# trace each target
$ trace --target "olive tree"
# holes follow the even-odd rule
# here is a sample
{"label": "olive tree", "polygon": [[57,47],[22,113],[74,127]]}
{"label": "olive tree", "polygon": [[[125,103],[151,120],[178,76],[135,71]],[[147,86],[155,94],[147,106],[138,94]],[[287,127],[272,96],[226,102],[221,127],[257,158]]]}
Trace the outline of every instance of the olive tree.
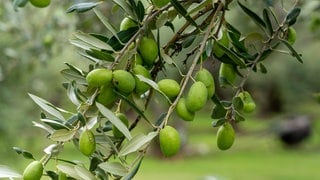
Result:
{"label": "olive tree", "polygon": [[[43,110],[40,121],[33,122],[35,126],[40,128],[48,133],[47,138],[53,144],[44,148],[45,155],[39,160],[35,159],[31,152],[18,148],[14,148],[18,153],[33,160],[23,173],[24,179],[40,179],[43,175],[54,179],[132,179],[138,171],[152,141],[159,138],[159,148],[165,157],[171,157],[179,152],[181,145],[179,132],[169,124],[173,121],[193,121],[196,113],[205,107],[211,101],[212,128],[217,128],[217,147],[224,151],[231,147],[235,139],[233,124],[244,121],[247,113],[254,111],[256,107],[255,101],[244,86],[249,76],[253,76],[257,73],[267,73],[268,68],[263,64],[273,52],[285,53],[302,63],[301,55],[291,46],[295,43],[296,33],[293,27],[300,13],[297,1],[264,1],[259,9],[253,9],[248,1],[218,0],[191,0],[187,1],[169,0],[114,0],[105,2],[84,2],[71,4],[66,13],[87,13],[92,11],[105,27],[105,34],[100,34],[93,32],[75,32],[70,40],[71,44],[80,49],[80,54],[88,60],[89,64],[85,70],[68,63],[61,73],[68,81],[63,83],[67,96],[74,105],[74,111],[69,111],[62,107],[58,107],[42,98],[29,93],[30,98]],[[235,23],[229,22],[226,16],[239,8],[242,11],[255,26],[250,33],[241,32]],[[84,162],[76,162],[71,159],[61,159],[59,155],[67,143],[74,143],[74,151],[79,151],[89,160],[89,167],[83,166]],[[125,16],[119,27],[110,21],[106,15],[98,8],[113,2],[113,11],[121,11]],[[145,112],[159,110],[152,107],[161,98],[165,103],[166,109],[156,118]],[[43,8],[50,6],[50,1],[29,0],[32,5]],[[216,93],[216,89],[230,93],[231,98],[223,99]],[[17,9],[28,4],[28,0],[15,0],[14,5]],[[136,127],[147,125],[147,132],[132,132]],[[54,169],[47,169],[46,164],[50,161],[56,161]],[[20,177],[19,173],[10,172],[6,177]],[[169,74],[167,69],[173,69],[176,75]],[[214,78],[212,74],[216,70],[219,77]]]}

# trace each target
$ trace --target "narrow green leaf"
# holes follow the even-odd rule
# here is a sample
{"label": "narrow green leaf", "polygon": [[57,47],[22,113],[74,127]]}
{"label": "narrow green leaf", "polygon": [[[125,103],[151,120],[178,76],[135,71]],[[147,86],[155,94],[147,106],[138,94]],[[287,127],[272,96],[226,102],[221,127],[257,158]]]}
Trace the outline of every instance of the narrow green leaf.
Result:
{"label": "narrow green leaf", "polygon": [[260,69],[259,67],[261,73],[266,74],[267,73],[267,69],[261,62],[259,65]]}
{"label": "narrow green leaf", "polygon": [[143,157],[142,157],[136,166],[124,177],[123,176],[123,180],[132,180],[134,176],[135,176],[139,169],[143,159]]}
{"label": "narrow green leaf", "polygon": [[281,42],[288,47],[289,51],[290,50],[292,54],[292,56],[296,57],[297,60],[301,63],[303,63],[303,61],[300,54],[298,54],[295,50],[290,44],[291,43],[289,43],[285,40],[281,39]]}
{"label": "narrow green leaf", "polygon": [[21,154],[24,158],[28,159],[32,159],[35,160],[34,156],[30,152],[25,150],[18,147],[13,147],[13,150],[19,154]]}
{"label": "narrow green leaf", "polygon": [[245,121],[245,118],[238,112],[236,112],[235,115],[235,122],[238,122]]}
{"label": "narrow green leaf", "polygon": [[47,119],[41,118],[43,119],[39,119],[43,122],[48,125],[55,130],[64,129],[69,129],[69,128],[64,122],[66,121],[56,120],[51,119],[45,118]]}
{"label": "narrow green leaf", "polygon": [[95,9],[94,10],[95,13],[99,19],[110,32],[114,35],[116,35],[117,31],[116,29],[109,21],[99,10]]}
{"label": "narrow green leaf", "polygon": [[156,21],[156,28],[160,28],[165,25],[166,21],[167,22],[169,17],[168,16],[168,11],[164,11],[162,14],[160,14]]}
{"label": "narrow green leaf", "polygon": [[193,35],[186,37],[182,43],[183,48],[187,48],[193,44],[191,43],[193,43],[197,36],[198,35]]}
{"label": "narrow green leaf", "polygon": [[28,0],[14,0],[13,3],[13,7],[15,11],[17,11],[19,7],[23,7],[30,1]]}
{"label": "narrow green leaf", "polygon": [[170,0],[171,3],[178,13],[182,15],[186,20],[190,22],[193,26],[198,27],[198,26],[195,21],[191,18],[186,9],[176,0]]}
{"label": "narrow green leaf", "polygon": [[287,26],[291,26],[296,23],[297,18],[299,15],[301,11],[301,9],[297,7],[294,8],[290,11],[286,17],[286,23],[289,25]]}
{"label": "narrow green leaf", "polygon": [[105,171],[111,174],[120,176],[124,176],[128,173],[128,169],[121,164],[122,163],[116,162],[105,162],[98,165],[98,166]]}
{"label": "narrow green leaf", "polygon": [[125,11],[123,12],[126,12],[129,16],[134,17],[135,17],[135,15],[130,7],[130,5],[124,0],[111,0]]}
{"label": "narrow green leaf", "polygon": [[232,51],[228,48],[227,48],[218,41],[216,41],[216,43],[225,53],[233,62],[235,64],[243,68],[247,67],[246,66],[244,62]]}
{"label": "narrow green leaf", "polygon": [[88,11],[100,4],[103,2],[95,2],[97,3],[91,2],[85,2],[83,3],[79,3],[75,4],[68,8],[66,12],[69,13],[76,11],[78,13],[80,13]]}
{"label": "narrow green leaf", "polygon": [[28,94],[34,102],[44,110],[55,117],[62,120],[66,120],[65,119],[58,109],[59,108],[57,108],[53,105],[45,100],[32,94],[28,93]]}
{"label": "narrow green leaf", "polygon": [[74,135],[76,134],[76,130],[71,130],[63,129],[59,129],[61,130],[57,130],[52,133],[54,134],[51,134],[49,138],[54,141],[63,142],[69,141],[69,140],[73,139]]}
{"label": "narrow green leaf", "polygon": [[84,76],[80,75],[76,72],[70,69],[63,69],[65,70],[61,70],[61,73],[67,80],[74,81],[78,84],[86,85],[87,84],[86,80]]}
{"label": "narrow green leaf", "polygon": [[130,133],[128,129],[124,123],[111,111],[105,107],[101,104],[97,102],[96,101],[96,106],[99,110],[101,114],[107,118],[114,126],[118,128],[121,133],[129,140],[132,138]]}
{"label": "narrow green leaf", "polygon": [[158,135],[158,132],[151,132],[147,135],[139,134],[133,137],[128,143],[123,146],[119,153],[119,156],[125,156],[131,153],[135,152],[139,150],[145,145],[151,141],[152,139]]}
{"label": "narrow green leaf", "polygon": [[138,1],[137,6],[135,9],[136,14],[140,22],[142,22],[144,18],[145,13],[145,9],[142,2],[140,1]]}
{"label": "narrow green leaf", "polygon": [[77,164],[74,168],[76,173],[83,179],[86,180],[95,180],[96,178],[94,176],[89,170],[82,166],[78,165]]}
{"label": "narrow green leaf", "polygon": [[92,49],[89,51],[90,50],[86,50],[86,53],[91,56],[97,59],[110,62],[114,62],[114,58],[109,52],[97,50],[96,49]]}
{"label": "narrow green leaf", "polygon": [[266,23],[266,27],[269,33],[269,35],[272,35],[273,33],[273,29],[271,21],[269,14],[269,13],[268,9],[264,8],[266,9],[263,9],[263,18]]}
{"label": "narrow green leaf", "polygon": [[234,97],[232,101],[233,106],[237,111],[238,109],[238,111],[243,109],[243,102],[241,98],[239,97]]}
{"label": "narrow green leaf", "polygon": [[95,37],[89,34],[81,32],[82,31],[79,31],[73,34],[73,35],[80,40],[81,40],[86,43],[89,44],[98,49],[108,50],[109,51],[113,51],[112,47],[106,43]]}
{"label": "narrow green leaf", "polygon": [[10,178],[8,179],[17,178],[22,178],[22,175],[20,174],[16,171],[6,166],[2,165],[0,165],[0,178]]}
{"label": "narrow green leaf", "polygon": [[69,176],[78,180],[83,180],[81,176],[78,176],[80,175],[76,172],[75,168],[75,165],[67,164],[58,164],[56,167],[59,171],[64,173]]}
{"label": "narrow green leaf", "polygon": [[255,13],[242,4],[241,4],[239,0],[238,3],[242,10],[250,17],[251,17],[251,18],[257,25],[263,29],[266,28],[266,25],[264,21]]}
{"label": "narrow green leaf", "polygon": [[138,107],[138,106],[125,96],[120,93],[116,91],[115,92],[117,95],[118,96],[129,104],[130,108],[131,107],[143,118],[150,124],[151,124],[151,123],[148,118],[147,118],[143,112],[144,111],[141,111]]}
{"label": "narrow green leaf", "polygon": [[68,97],[71,102],[77,106],[81,105],[80,104],[80,102],[77,95],[76,96],[76,91],[77,91],[75,86],[74,85],[74,81],[69,83],[68,82],[67,95]]}

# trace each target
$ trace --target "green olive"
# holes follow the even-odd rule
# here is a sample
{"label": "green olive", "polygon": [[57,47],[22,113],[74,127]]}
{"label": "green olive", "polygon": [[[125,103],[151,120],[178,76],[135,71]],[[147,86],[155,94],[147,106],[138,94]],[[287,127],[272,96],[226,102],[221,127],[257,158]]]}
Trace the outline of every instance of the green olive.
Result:
{"label": "green olive", "polygon": [[215,86],[214,79],[211,73],[206,69],[203,68],[197,72],[195,76],[195,80],[198,81],[200,81],[204,83],[208,91],[208,99],[209,99],[214,95],[215,91]]}
{"label": "green olive", "polygon": [[221,63],[219,71],[219,82],[221,87],[225,87],[227,85],[233,85],[235,83],[236,77],[236,73],[234,67],[232,65],[224,63]]}
{"label": "green olive", "polygon": [[128,30],[129,28],[136,27],[137,25],[131,18],[127,17],[126,17],[121,21],[120,26],[120,31]]}
{"label": "green olive", "polygon": [[180,91],[180,86],[178,82],[172,79],[163,79],[161,80],[157,83],[159,87],[159,88],[165,95],[171,99],[175,98],[179,93]]}
{"label": "green olive", "polygon": [[123,70],[115,70],[113,73],[113,83],[116,88],[121,92],[125,94],[130,94],[134,90],[136,85],[135,83],[135,79],[131,73],[127,71]]}
{"label": "green olive", "polygon": [[150,66],[154,64],[155,61],[158,56],[158,46],[155,40],[147,37],[143,37],[141,40],[139,48],[138,48],[142,57],[143,61],[148,65]]}
{"label": "green olive", "polygon": [[100,91],[97,97],[97,102],[101,103],[102,104],[107,107],[115,102],[117,96],[116,95],[114,91],[114,87],[111,85],[106,85],[108,86],[103,86]]}
{"label": "green olive", "polygon": [[239,97],[241,98],[243,104],[242,111],[246,113],[250,113],[254,111],[256,107],[256,105],[254,101],[249,92],[245,91],[243,91],[239,93],[238,96]]}
{"label": "green olive", "polygon": [[[135,76],[135,81],[136,85],[135,88],[135,92],[140,95],[141,94],[143,94],[150,89],[150,86],[146,83],[141,81],[136,77]],[[151,75],[150,73],[144,66],[140,65],[136,64],[138,65],[135,65],[133,69],[132,69],[134,74],[137,75],[141,75],[145,77],[146,78],[151,79]]]}
{"label": "green olive", "polygon": [[161,152],[162,152],[164,156],[169,157],[173,156],[178,153],[180,149],[181,143],[180,137],[178,131],[174,128],[170,126],[166,125],[163,129],[160,130],[159,135],[159,140]]}
{"label": "green olive", "polygon": [[153,4],[157,7],[160,8],[166,5],[171,1],[169,0],[152,0]]}
{"label": "green olive", "polygon": [[26,180],[40,180],[42,176],[44,167],[43,168],[43,164],[39,161],[34,161],[30,163],[25,169],[23,173],[23,179]]}
{"label": "green olive", "polygon": [[289,44],[293,45],[295,43],[297,34],[294,28],[293,27],[289,27],[288,29],[287,40],[289,43]]}
{"label": "green olive", "polygon": [[87,129],[87,130],[82,131],[79,138],[79,148],[80,152],[86,156],[91,156],[94,152],[96,148],[96,144],[95,137],[92,131]]}
{"label": "green olive", "polygon": [[200,81],[198,81],[193,84],[192,85],[190,88],[186,98],[186,106],[189,111],[194,112],[198,111],[204,107],[207,101],[208,93],[208,91],[204,83]]}
{"label": "green olive", "polygon": [[99,69],[95,69],[89,72],[86,77],[86,80],[89,86],[96,87],[98,87],[110,84],[112,79],[112,71],[107,69],[97,68]]}
{"label": "green olive", "polygon": [[230,148],[233,144],[235,139],[235,133],[233,128],[231,124],[227,122],[221,126],[219,128],[217,132],[217,145],[220,150],[226,150]]}
{"label": "green olive", "polygon": [[43,8],[49,6],[49,5],[51,2],[51,0],[29,0],[30,3],[34,6],[39,8]]}
{"label": "green olive", "polygon": [[180,98],[176,106],[176,112],[179,117],[186,121],[193,121],[194,117],[195,117],[195,113],[188,110],[186,106],[186,99],[184,98]]}

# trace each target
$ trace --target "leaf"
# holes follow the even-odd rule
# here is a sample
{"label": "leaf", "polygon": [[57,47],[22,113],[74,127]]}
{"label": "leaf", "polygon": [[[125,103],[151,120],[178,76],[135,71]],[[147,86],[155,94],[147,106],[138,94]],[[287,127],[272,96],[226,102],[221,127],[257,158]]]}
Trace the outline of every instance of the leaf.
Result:
{"label": "leaf", "polygon": [[75,169],[75,165],[65,164],[58,164],[56,167],[59,171],[64,173],[69,176],[78,180],[82,180],[84,179],[80,176],[79,175],[76,171]]}
{"label": "leaf", "polygon": [[151,132],[147,135],[139,134],[132,138],[128,143],[123,146],[119,153],[119,156],[125,156],[131,153],[138,151],[142,147],[148,143],[155,137],[158,135],[158,132]]}
{"label": "leaf", "polygon": [[118,32],[117,35],[119,39],[122,43],[127,43],[136,33],[139,29],[139,27],[135,26],[136,27],[132,27],[126,30]]}
{"label": "leaf", "polygon": [[196,38],[198,36],[194,35],[189,35],[191,36],[186,37],[182,43],[182,47],[184,48],[188,48],[191,44],[192,46],[192,44]]}
{"label": "leaf", "polygon": [[227,48],[222,44],[218,41],[215,41],[218,46],[223,50],[228,57],[232,60],[233,64],[237,65],[243,68],[247,67],[246,66],[244,62],[232,51],[228,48]]}
{"label": "leaf", "polygon": [[255,13],[242,4],[241,4],[239,0],[238,3],[242,10],[250,17],[251,17],[256,24],[263,29],[266,28],[266,25],[264,21]]}
{"label": "leaf", "polygon": [[221,118],[221,119],[214,120],[212,123],[213,128],[214,127],[218,127],[222,125],[226,122],[225,118]]}
{"label": "leaf", "polygon": [[156,21],[156,28],[160,28],[165,25],[165,24],[168,20],[168,13],[169,12],[165,11],[164,12],[160,14]]}
{"label": "leaf", "polygon": [[14,0],[13,3],[13,7],[15,11],[17,11],[19,7],[23,7],[30,1],[28,0]]}
{"label": "leaf", "polygon": [[63,142],[69,141],[69,140],[73,139],[74,135],[76,134],[76,130],[71,130],[63,129],[59,129],[61,130],[57,130],[52,133],[54,134],[51,134],[49,138],[54,141]]}
{"label": "leaf", "polygon": [[114,62],[114,57],[109,53],[105,51],[102,51],[94,49],[89,49],[91,50],[86,50],[86,53],[91,56],[97,59],[110,62]]}
{"label": "leaf", "polygon": [[286,17],[286,21],[285,22],[289,25],[287,26],[291,26],[296,23],[297,18],[299,15],[301,11],[301,9],[297,7],[294,8],[288,13]]}
{"label": "leaf", "polygon": [[217,105],[213,108],[211,116],[212,119],[219,119],[225,117],[225,116],[227,112],[227,110],[220,104],[221,105]]}
{"label": "leaf", "polygon": [[61,71],[61,74],[68,80],[77,82],[77,84],[87,85],[85,84],[87,84],[86,80],[84,76],[80,75],[76,72],[70,69],[65,69]]}
{"label": "leaf", "polygon": [[128,129],[124,123],[111,111],[105,107],[101,104],[97,102],[96,101],[96,105],[99,110],[103,116],[105,116],[114,126],[118,128],[121,133],[129,140],[132,138],[130,133]]}
{"label": "leaf", "polygon": [[78,13],[80,13],[88,11],[100,4],[103,2],[95,2],[97,3],[91,2],[85,2],[83,3],[79,3],[75,4],[68,8],[66,12],[69,13],[76,11]]}
{"label": "leaf", "polygon": [[240,113],[236,112],[235,115],[235,122],[238,122],[245,121],[245,119]]}
{"label": "leaf", "polygon": [[165,93],[162,92],[159,88],[158,84],[152,80],[145,77],[141,75],[136,75],[136,78],[137,76],[139,80],[146,83],[152,87],[153,89],[157,91],[165,97],[168,101],[168,102],[172,102],[169,100],[171,99],[167,97]]}
{"label": "leaf", "polygon": [[134,17],[134,15],[135,15],[130,7],[130,5],[124,0],[111,0],[125,11],[123,12],[126,12],[129,16]]}
{"label": "leaf", "polygon": [[267,72],[267,70],[265,66],[261,63],[259,65],[260,69],[259,67],[261,73],[266,74]]}
{"label": "leaf", "polygon": [[234,97],[232,101],[232,103],[235,109],[238,110],[242,110],[243,108],[243,102],[241,98],[239,97]]}
{"label": "leaf", "polygon": [[50,134],[52,134],[54,131],[55,130],[51,127],[45,124],[36,122],[34,121],[32,121],[33,125],[36,127],[38,127],[46,131]]}
{"label": "leaf", "polygon": [[110,51],[113,51],[112,47],[106,43],[95,37],[86,33],[84,33],[80,31],[77,32],[73,34],[74,36],[75,37],[80,40],[86,43],[91,45],[96,48]]}
{"label": "leaf", "polygon": [[105,162],[98,165],[98,166],[105,171],[114,175],[123,176],[124,176],[128,173],[128,169],[118,162]]}
{"label": "leaf", "polygon": [[186,20],[190,22],[193,26],[198,27],[198,26],[195,21],[191,18],[186,9],[176,0],[170,0],[171,3],[178,13],[182,15]]}
{"label": "leaf", "polygon": [[144,18],[145,13],[145,9],[142,2],[140,1],[138,1],[137,6],[135,9],[136,14],[140,22],[142,22]]}
{"label": "leaf", "polygon": [[0,165],[0,178],[22,178],[22,175],[20,174],[16,171],[6,166],[2,165]]}
{"label": "leaf", "polygon": [[76,94],[77,91],[75,86],[74,85],[74,81],[70,82],[72,83],[68,83],[67,94],[67,95],[71,102],[77,106],[81,105],[80,104],[79,100]]}
{"label": "leaf", "polygon": [[53,105],[45,100],[32,94],[28,93],[28,94],[36,104],[42,108],[44,110],[55,117],[62,120],[66,120],[65,119],[58,109],[59,108],[57,108]]}
{"label": "leaf", "polygon": [[19,154],[21,154],[24,158],[28,159],[32,159],[35,160],[35,159],[31,153],[23,149],[17,147],[13,147],[13,150]]}
{"label": "leaf", "polygon": [[116,91],[115,92],[119,97],[127,102],[138,114],[142,117],[150,124],[150,122],[148,118],[147,118],[143,112],[143,111],[140,110],[137,105],[125,96],[120,93]]}
{"label": "leaf", "polygon": [[87,180],[95,180],[96,178],[94,176],[89,170],[82,166],[77,165],[75,166],[74,167],[75,171],[82,179]]}
{"label": "leaf", "polygon": [[116,35],[117,31],[116,29],[108,20],[99,10],[95,9],[94,10],[95,13],[99,19],[110,32],[114,35]]}
{"label": "leaf", "polygon": [[263,9],[263,18],[266,23],[266,27],[269,33],[269,35],[273,35],[273,29],[271,21],[269,14],[269,13],[268,9],[264,8],[266,9]]}
{"label": "leaf", "polygon": [[281,39],[281,42],[286,45],[291,52],[292,54],[292,56],[296,57],[297,60],[301,63],[303,63],[303,61],[300,54],[298,54],[292,46],[285,40]]}
{"label": "leaf", "polygon": [[65,121],[58,120],[54,119],[49,119],[45,118],[47,119],[39,119],[43,122],[48,125],[55,130],[64,129],[69,129],[69,127],[65,125]]}
{"label": "leaf", "polygon": [[123,180],[132,180],[134,176],[135,176],[139,169],[143,159],[143,157],[142,157],[136,166],[124,177],[123,176]]}

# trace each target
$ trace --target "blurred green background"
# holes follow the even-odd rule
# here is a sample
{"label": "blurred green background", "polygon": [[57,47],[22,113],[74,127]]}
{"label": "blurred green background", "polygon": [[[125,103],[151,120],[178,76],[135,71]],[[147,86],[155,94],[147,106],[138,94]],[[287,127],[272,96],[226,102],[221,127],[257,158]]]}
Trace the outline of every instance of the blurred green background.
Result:
{"label": "blurred green background", "polygon": [[[159,156],[156,148],[152,150],[143,163],[136,179],[203,179],[207,180],[220,179],[309,179],[320,179],[320,175],[317,170],[320,163],[320,105],[312,94],[320,91],[320,83],[318,77],[320,70],[320,62],[318,58],[320,46],[320,14],[318,1],[301,1],[302,13],[295,27],[298,34],[297,42],[294,46],[303,56],[304,63],[300,64],[292,57],[279,53],[274,53],[265,64],[268,69],[268,74],[255,74],[250,78],[246,88],[251,92],[258,106],[258,110],[237,126],[237,139],[232,149],[224,152],[218,150],[215,144],[215,137],[216,129],[211,127],[210,108],[203,110],[192,123],[176,122],[184,139],[184,147],[181,153],[172,159],[165,159]],[[83,68],[87,67],[88,63],[67,40],[77,30],[88,32],[107,33],[101,24],[92,12],[81,14],[66,14],[65,11],[71,2],[53,1],[50,7],[45,9],[36,9],[29,4],[24,8],[14,12],[11,1],[0,1],[0,147],[0,164],[9,166],[21,172],[30,161],[23,158],[12,150],[12,147],[17,146],[32,152],[39,159],[43,154],[42,149],[51,143],[45,139],[45,133],[32,125],[32,121],[38,121],[41,111],[28,96],[28,92],[42,97],[57,106],[65,107],[74,111],[61,84],[65,80],[60,74],[65,62],[71,63]],[[280,141],[277,135],[281,122],[289,117],[300,118],[306,116],[311,120],[311,135],[300,143],[293,146],[287,146]],[[249,32],[256,29],[255,25],[248,23],[248,17],[236,8],[228,15],[227,19],[244,32]],[[111,4],[103,7],[103,11],[117,26],[124,15],[111,13]],[[61,156],[74,159],[87,161],[77,152],[73,152],[73,147],[71,142]],[[259,2],[248,2],[258,11],[266,0]],[[223,92],[219,90],[221,96],[228,97]]]}

